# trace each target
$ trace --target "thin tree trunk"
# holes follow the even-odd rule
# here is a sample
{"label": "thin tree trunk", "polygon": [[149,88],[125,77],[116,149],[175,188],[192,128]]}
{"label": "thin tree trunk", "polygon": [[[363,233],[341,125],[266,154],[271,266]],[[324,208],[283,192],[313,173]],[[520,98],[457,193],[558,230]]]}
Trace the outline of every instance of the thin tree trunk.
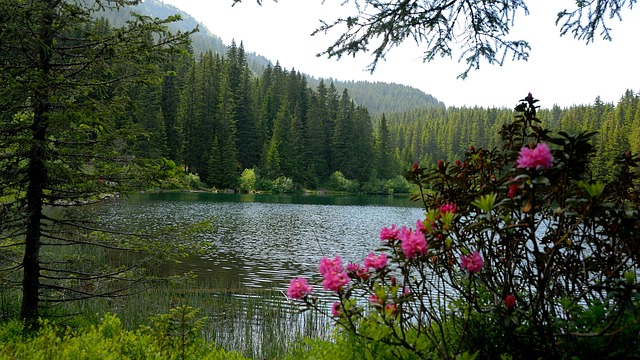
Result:
{"label": "thin tree trunk", "polygon": [[29,328],[37,325],[39,300],[40,282],[40,254],[42,231],[44,190],[48,181],[48,176],[46,167],[47,147],[46,143],[51,99],[51,85],[49,77],[51,65],[51,49],[53,42],[53,24],[56,0],[41,0],[43,7],[43,17],[40,25],[39,34],[41,42],[35,67],[40,70],[41,76],[34,92],[34,105],[31,146],[29,156],[28,175],[29,183],[27,189],[27,223],[23,264],[23,287],[21,313],[21,317]]}

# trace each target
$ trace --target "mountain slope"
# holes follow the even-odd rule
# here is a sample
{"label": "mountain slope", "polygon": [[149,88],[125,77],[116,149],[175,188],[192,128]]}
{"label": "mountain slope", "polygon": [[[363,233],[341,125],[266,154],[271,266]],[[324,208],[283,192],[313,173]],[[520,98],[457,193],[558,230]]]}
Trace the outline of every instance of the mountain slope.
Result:
{"label": "mountain slope", "polygon": [[[418,89],[404,85],[392,83],[360,81],[342,81],[330,78],[324,79],[325,85],[332,81],[337,89],[341,92],[345,88],[353,100],[359,105],[366,107],[372,115],[383,113],[396,113],[424,107],[445,107],[444,103]],[[130,10],[143,15],[160,18],[165,18],[172,15],[179,14],[183,20],[170,25],[172,29],[178,31],[189,31],[197,27],[199,31],[192,35],[192,46],[196,56],[209,50],[215,53],[227,54],[228,46],[224,44],[220,38],[213,34],[201,23],[196,20],[189,14],[171,5],[165,4],[159,0],[146,0],[132,9],[124,10],[103,14],[115,26],[124,25]],[[271,61],[263,56],[247,51],[245,44],[245,49],[249,66],[256,74],[260,75]],[[308,74],[303,74],[308,80],[309,86],[315,88],[320,80]]]}

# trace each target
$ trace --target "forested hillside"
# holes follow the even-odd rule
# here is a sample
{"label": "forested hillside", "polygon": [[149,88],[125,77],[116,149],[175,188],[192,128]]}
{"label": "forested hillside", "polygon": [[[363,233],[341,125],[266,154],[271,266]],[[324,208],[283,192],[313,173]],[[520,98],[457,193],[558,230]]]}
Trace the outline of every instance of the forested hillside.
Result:
{"label": "forested hillside", "polygon": [[[436,99],[417,90],[398,84],[351,82],[318,79],[269,63],[258,73],[243,45],[232,44],[224,50],[206,49],[195,41],[184,54],[165,61],[165,75],[162,83],[145,85],[131,90],[132,108],[128,118],[148,135],[139,139],[133,151],[137,156],[167,157],[209,185],[219,188],[238,188],[242,172],[251,170],[258,180],[257,188],[268,189],[275,183],[287,182],[287,189],[296,186],[311,188],[323,187],[336,173],[356,182],[352,189],[364,184],[367,191],[380,191],[379,181],[395,178],[414,162],[429,165],[439,159],[453,161],[464,153],[470,144],[491,148],[500,142],[499,132],[502,125],[512,120],[513,109],[446,107]],[[606,177],[615,162],[614,155],[625,149],[640,150],[640,114],[637,94],[629,90],[617,104],[605,104],[596,98],[594,105],[540,110],[539,115],[545,125],[572,133],[579,131],[595,131],[598,152],[593,165],[594,177]],[[142,4],[138,11],[167,15],[179,10],[152,0]],[[186,14],[182,14],[188,28],[198,24]],[[553,103],[553,99],[545,99],[543,94],[536,94],[545,106]],[[524,94],[514,94],[514,102]]]}
{"label": "forested hillside", "polygon": [[[316,88],[320,80],[322,80],[327,84],[332,81],[339,92],[346,89],[357,104],[366,107],[373,116],[383,112],[394,112],[405,111],[419,107],[430,106],[444,106],[444,104],[432,96],[422,91],[405,85],[377,82],[373,83],[364,81],[343,81],[339,79],[317,79],[308,74],[303,74],[307,79],[310,87]],[[197,27],[199,31],[191,35],[193,52],[196,57],[208,51],[225,56],[229,48],[228,44],[224,44],[220,38],[213,34],[201,23],[188,14],[173,6],[165,4],[158,0],[148,0],[130,9],[122,9],[117,12],[102,13],[110,22],[114,26],[123,26],[131,10],[142,15],[161,18],[165,18],[176,14],[180,15],[182,20],[168,25],[172,30],[188,31]],[[242,44],[241,39],[237,39],[238,45],[244,45],[247,65],[259,77],[268,65],[273,65],[278,59],[268,59],[263,56],[247,50],[251,48],[251,44]]]}
{"label": "forested hillside", "polygon": [[[372,115],[377,115],[383,113],[395,113],[425,107],[445,107],[444,103],[418,89],[409,86],[393,83],[358,81],[341,81],[333,79],[324,79],[325,82],[332,81],[338,90],[347,89],[349,93],[356,103],[367,108]],[[320,81],[312,77],[308,77],[309,84],[315,88]]]}

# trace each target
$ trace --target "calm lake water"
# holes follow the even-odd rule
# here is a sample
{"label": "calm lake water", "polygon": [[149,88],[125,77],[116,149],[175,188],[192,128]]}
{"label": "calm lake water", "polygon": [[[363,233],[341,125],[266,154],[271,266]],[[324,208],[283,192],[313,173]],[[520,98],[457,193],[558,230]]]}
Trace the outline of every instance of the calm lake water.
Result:
{"label": "calm lake water", "polygon": [[339,254],[345,262],[361,262],[368,253],[375,250],[380,243],[379,234],[381,228],[392,224],[414,226],[417,219],[423,217],[423,210],[415,203],[410,202],[406,196],[273,195],[253,194],[169,193],[150,194],[136,194],[87,208],[92,217],[108,223],[120,225],[143,232],[149,232],[166,226],[208,220],[213,221],[213,230],[197,235],[197,240],[205,244],[206,252],[198,256],[192,256],[164,269],[166,274],[192,272],[198,276],[198,282],[203,288],[222,285],[229,289],[247,290],[252,289],[274,289],[286,291],[290,279],[299,275],[318,279],[318,263],[323,256],[332,257]]}

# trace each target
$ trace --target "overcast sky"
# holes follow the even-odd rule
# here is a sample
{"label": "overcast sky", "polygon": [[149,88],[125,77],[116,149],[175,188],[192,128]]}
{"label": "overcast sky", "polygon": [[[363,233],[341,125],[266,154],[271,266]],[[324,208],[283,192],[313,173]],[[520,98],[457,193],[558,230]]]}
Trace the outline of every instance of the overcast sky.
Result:
{"label": "overcast sky", "polygon": [[234,39],[238,45],[243,42],[246,52],[254,52],[280,64],[288,70],[293,69],[317,77],[332,77],[339,80],[359,80],[393,82],[418,88],[442,101],[448,106],[512,107],[529,92],[541,100],[540,105],[547,107],[557,104],[563,107],[580,104],[591,104],[598,95],[603,101],[616,103],[627,89],[640,92],[640,76],[639,59],[640,9],[622,12],[623,21],[609,20],[613,41],[596,40],[588,45],[569,36],[560,37],[555,22],[557,12],[571,5],[571,0],[526,1],[531,14],[518,13],[511,38],[528,40],[531,46],[529,62],[507,60],[503,67],[483,63],[479,70],[472,71],[464,81],[456,78],[465,68],[465,63],[458,63],[456,55],[423,64],[420,49],[413,41],[391,51],[372,75],[365,69],[373,58],[364,52],[353,58],[329,59],[325,56],[319,58],[315,55],[327,48],[341,34],[335,33],[310,35],[320,24],[320,19],[331,21],[347,10],[340,6],[341,0],[294,0],[263,1],[263,6],[258,6],[255,0],[246,0],[232,8],[232,0],[161,0],[190,14],[228,45]]}

